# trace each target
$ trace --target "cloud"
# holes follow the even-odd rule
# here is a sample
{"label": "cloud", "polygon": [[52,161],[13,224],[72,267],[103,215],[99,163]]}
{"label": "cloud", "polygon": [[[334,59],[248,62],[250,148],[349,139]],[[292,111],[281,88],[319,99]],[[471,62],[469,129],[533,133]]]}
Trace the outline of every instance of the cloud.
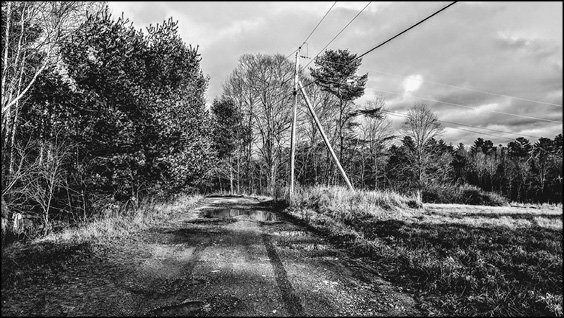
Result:
{"label": "cloud", "polygon": [[415,74],[407,77],[403,80],[402,85],[402,86],[404,90],[404,98],[408,94],[412,92],[414,92],[418,90],[422,84],[423,77],[419,74]]}

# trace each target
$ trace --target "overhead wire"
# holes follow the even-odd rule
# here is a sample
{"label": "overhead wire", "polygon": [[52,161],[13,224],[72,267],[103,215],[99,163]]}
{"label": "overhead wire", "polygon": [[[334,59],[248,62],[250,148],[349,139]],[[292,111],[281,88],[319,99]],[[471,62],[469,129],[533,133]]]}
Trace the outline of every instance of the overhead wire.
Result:
{"label": "overhead wire", "polygon": [[[514,140],[516,138],[512,138],[501,136],[495,135],[482,132],[474,131],[469,130],[455,127],[447,127],[449,128],[461,130],[486,135],[510,140]],[[389,114],[401,117],[407,117],[407,115],[405,114],[397,113],[388,111],[384,111]],[[437,121],[444,122],[440,120],[439,120]]]}
{"label": "overhead wire", "polygon": [[451,85],[432,81],[419,79],[414,77],[407,76],[407,77],[401,75],[397,75],[384,72],[362,68],[363,69],[391,76],[402,77],[409,79],[415,80],[419,81],[423,83],[429,83],[441,85],[449,87],[481,93],[493,95],[502,97],[506,97],[535,103],[554,106],[563,107],[559,104],[550,103],[522,98],[514,96],[495,93],[479,90],[468,88]]}
{"label": "overhead wire", "polygon": [[335,5],[337,2],[336,0],[333,4],[322,18],[315,27],[305,40],[303,42],[300,46],[300,48],[302,47],[316,30],[321,23],[329,13]]}
{"label": "overhead wire", "polygon": [[[502,133],[513,135],[521,137],[526,137],[540,139],[541,137],[530,135],[499,130],[488,128],[486,128],[470,125],[447,121],[445,120],[438,120],[445,123],[447,123],[457,125],[470,127],[473,128],[485,130]],[[467,131],[479,133],[483,133],[483,134],[487,135],[496,136],[494,135],[488,134],[486,133],[467,130]],[[384,110],[385,112],[394,114],[395,113],[393,112],[388,110]],[[507,113],[508,115],[521,116],[521,115]],[[461,128],[460,128],[451,127],[449,128],[465,130]],[[534,118],[535,119],[545,120],[546,119]],[[338,82],[332,81],[329,82],[337,83]],[[306,86],[307,85],[304,85],[304,90]],[[406,116],[402,114],[401,114],[399,115]],[[440,102],[442,101],[438,101],[436,102]]]}
{"label": "overhead wire", "polygon": [[319,53],[310,60],[304,67],[304,69],[318,56],[345,30],[366,8],[373,2],[371,0],[350,22],[346,25],[345,26],[323,49],[319,51]]}
{"label": "overhead wire", "polygon": [[404,33],[421,24],[427,20],[441,12],[458,2],[459,1],[453,1],[453,2],[439,10],[415,24],[403,31],[397,34],[396,35],[380,44],[364,53],[359,56],[356,57],[356,59],[362,58],[362,57],[380,47],[398,37]]}
{"label": "overhead wire", "polygon": [[[457,127],[446,127],[449,128],[459,130],[476,133],[483,135],[486,135],[498,138],[500,138],[514,141],[516,139],[502,136],[494,135],[482,132],[475,131],[461,128]],[[538,142],[534,144],[533,143],[533,148],[538,148],[543,150],[547,152],[551,152],[551,151],[543,147]],[[407,116],[406,114],[397,113],[388,111],[384,111],[393,115],[404,117],[408,117]],[[518,135],[520,137],[525,137],[528,135],[519,134],[515,134],[513,135]],[[441,120],[437,120],[441,122],[452,123],[450,122]],[[470,126],[471,127],[481,129],[485,129],[480,127]],[[534,138],[539,138],[540,140],[539,136]]]}
{"label": "overhead wire", "polygon": [[[517,138],[513,138],[502,136],[490,134],[484,132],[465,129],[457,127],[446,127],[448,128],[465,131],[479,134],[481,135],[485,135],[509,140],[513,141]],[[392,115],[403,117],[407,117],[407,115],[405,114],[392,112],[390,111],[384,110],[384,112],[389,113]],[[540,137],[526,136],[528,135],[505,132],[514,135],[521,137],[527,137],[536,138],[540,139]],[[539,145],[534,144],[533,146],[537,147],[544,150],[548,152],[550,152],[550,151],[543,147]],[[452,124],[457,124],[459,123],[454,123],[442,120],[437,120],[440,122]],[[485,128],[468,125],[464,125],[464,126],[468,126],[474,128],[481,129],[485,129]]]}
{"label": "overhead wire", "polygon": [[[562,122],[548,119],[541,118],[530,116],[516,114],[504,112],[491,110],[481,110],[481,111],[501,114],[519,117],[530,119],[538,120],[542,121],[558,123],[562,124]],[[430,99],[422,97],[409,94],[409,96],[424,100],[436,102],[455,106],[467,108],[476,110],[478,108],[476,107],[468,106],[459,104],[441,101],[433,99]],[[403,95],[403,93],[393,92],[381,90],[373,90],[377,92],[378,92],[394,94],[399,95]]]}
{"label": "overhead wire", "polygon": [[[354,60],[358,59],[380,47],[396,38],[402,34],[419,25],[449,7],[456,3],[458,1],[455,1],[450,4],[437,11],[405,30],[399,33],[375,47],[362,54],[359,56],[357,56]],[[309,63],[304,66],[304,69],[325,49],[328,45],[318,53]],[[306,87],[312,84],[313,84],[313,82],[307,85],[306,86]],[[338,33],[340,34],[342,31]],[[330,44],[333,40],[329,43]]]}
{"label": "overhead wire", "polygon": [[[496,132],[513,135],[525,137],[540,139],[541,137],[523,134],[494,129],[482,127],[454,122],[443,120],[438,120],[444,123],[452,124],[457,125],[484,130],[493,131],[491,132]],[[385,112],[390,113],[394,113],[394,112],[387,110],[382,110]]]}
{"label": "overhead wire", "polygon": [[[495,113],[525,118],[562,124],[562,122],[548,119],[541,118],[530,116],[516,114],[504,112],[491,110],[482,110],[480,111]],[[477,110],[477,107],[468,106],[454,103],[447,102],[431,99],[426,98],[409,94],[409,96],[420,99],[445,104],[461,107]],[[399,95],[405,95],[402,93],[380,90],[372,89],[374,91],[383,93],[387,93]],[[314,80],[308,84],[304,85],[304,89],[305,88],[315,83]],[[339,82],[328,80],[325,81],[330,82],[336,84],[340,84]]]}
{"label": "overhead wire", "polygon": [[301,48],[307,41],[315,31],[328,14],[330,12],[337,2],[336,0],[333,4],[322,18],[311,32],[298,48],[291,53],[286,56],[286,60],[288,58],[296,52],[301,49]]}
{"label": "overhead wire", "polygon": [[[430,83],[444,86],[454,88],[475,92],[493,95],[503,97],[511,98],[530,102],[560,107],[563,105],[551,103],[533,100],[514,96],[495,93],[474,89],[457,86],[427,80],[423,80],[415,77],[393,74],[376,70],[363,67],[358,67],[358,69],[365,70],[382,74],[395,77],[400,77],[400,78],[416,80],[422,83]],[[332,61],[325,61],[328,63],[346,66],[346,64]]]}

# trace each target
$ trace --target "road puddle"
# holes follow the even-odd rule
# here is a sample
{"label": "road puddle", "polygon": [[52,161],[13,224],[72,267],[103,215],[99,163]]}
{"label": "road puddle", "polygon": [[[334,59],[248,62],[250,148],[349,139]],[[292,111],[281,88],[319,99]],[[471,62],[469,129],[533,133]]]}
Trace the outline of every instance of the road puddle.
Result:
{"label": "road puddle", "polygon": [[233,218],[239,216],[247,216],[252,219],[259,221],[265,222],[269,222],[278,221],[276,214],[270,212],[258,210],[240,209],[215,209],[213,210],[207,210],[201,212],[202,217],[207,218],[211,218],[226,219]]}

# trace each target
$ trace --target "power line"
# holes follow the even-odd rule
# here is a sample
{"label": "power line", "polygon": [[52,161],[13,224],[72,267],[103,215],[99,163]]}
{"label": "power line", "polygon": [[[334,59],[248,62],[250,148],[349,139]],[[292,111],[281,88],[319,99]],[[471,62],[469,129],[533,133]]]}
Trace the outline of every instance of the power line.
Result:
{"label": "power line", "polygon": [[[562,107],[562,105],[532,100],[509,95],[500,94],[484,91],[462,87],[446,84],[420,79],[408,76],[404,78],[406,78],[421,81],[419,82],[424,82],[441,85],[453,88],[461,89],[475,92],[488,94],[493,95],[521,100],[531,102],[542,104],[555,106]],[[389,73],[363,68],[363,69],[383,74],[393,76],[399,77],[403,77],[405,76],[391,74]]]}
{"label": "power line", "polygon": [[330,41],[320,52],[307,63],[304,67],[304,69],[320,54],[344,31],[365,9],[370,5],[372,1],[371,1],[352,19],[331,41]]}
{"label": "power line", "polygon": [[[496,137],[510,140],[514,140],[514,138],[510,138],[501,136],[494,135],[480,132],[468,130],[460,128],[452,127],[447,127],[449,128],[461,130],[472,132],[480,134],[492,136]],[[403,117],[407,117],[407,115],[405,114],[397,113],[388,111],[384,111],[386,112],[396,116]]]}
{"label": "power line", "polygon": [[[513,116],[525,118],[538,120],[550,122],[558,123],[562,124],[562,122],[558,121],[540,118],[530,116],[520,115],[511,113],[489,110],[483,110],[481,111],[487,112],[496,113]],[[441,103],[451,105],[468,108],[472,109],[476,109],[476,107],[473,107],[459,104],[430,99],[425,98],[413,95],[410,94],[411,97],[419,98],[419,99]],[[401,93],[379,90],[374,90],[374,91],[399,95],[403,95],[403,93]]]}
{"label": "power line", "polygon": [[387,43],[406,32],[413,28],[429,19],[439,13],[456,3],[458,1],[455,1],[437,11],[431,15],[422,20],[396,35],[380,44],[364,53],[357,57],[357,59],[361,58],[365,55],[371,52]]}
{"label": "power line", "polygon": [[[487,112],[496,113],[513,116],[531,119],[539,120],[549,122],[559,123],[562,124],[562,122],[558,121],[541,118],[535,117],[516,114],[510,113],[491,110],[481,110]],[[453,103],[430,99],[409,94],[409,96],[417,98],[424,100],[436,102],[465,108],[476,109],[476,107],[474,107]],[[399,95],[403,95],[403,93],[392,92],[388,91],[380,90],[373,89],[373,91],[394,94]],[[314,81],[313,81],[303,87],[305,88],[315,83]],[[325,80],[328,82],[339,84],[338,82],[329,80]]]}
{"label": "power line", "polygon": [[[448,121],[444,120],[440,120],[441,122],[446,123],[474,128],[485,130],[502,133],[519,136],[533,138],[540,139],[541,137],[529,135],[521,134],[505,131],[487,128],[470,125],[453,122]],[[383,111],[391,113],[394,113],[392,112],[387,110],[383,110]]]}
{"label": "power line", "polygon": [[[502,136],[495,135],[482,132],[475,131],[456,127],[448,127],[448,128],[471,132],[483,135],[486,135],[498,138],[501,138],[514,141],[516,139]],[[407,115],[405,114],[397,113],[389,111],[384,110],[384,111],[393,115],[399,116],[402,117],[407,117]],[[483,128],[473,126],[469,126],[474,128],[483,129]],[[521,136],[525,136],[525,135],[510,133],[511,134]],[[437,121],[449,123],[451,122],[441,121],[443,120],[439,120]],[[469,125],[464,125],[467,126]],[[539,137],[534,137],[537,138]]]}
{"label": "power line", "polygon": [[[448,87],[466,90],[481,93],[510,98],[531,102],[536,103],[554,106],[561,107],[563,105],[557,104],[544,102],[533,100],[518,97],[514,96],[495,93],[457,86],[421,79],[409,76],[393,74],[363,67],[358,67],[358,69],[366,70],[386,75],[391,76],[410,79],[419,81],[423,83],[429,83],[446,86]],[[346,66],[347,64],[331,61],[325,61],[328,63]]]}
{"label": "power line", "polygon": [[305,44],[310,37],[315,31],[328,14],[330,12],[337,2],[336,0],[323,17],[319,22],[308,36],[303,42],[300,46],[300,48]]}
{"label": "power line", "polygon": [[301,49],[301,48],[307,41],[310,37],[315,31],[324,19],[332,9],[335,5],[337,2],[336,0],[334,3],[326,13],[323,17],[318,23],[312,31],[299,47],[299,48],[295,50],[291,53],[286,56],[286,60],[287,59],[297,51]]}
{"label": "power line", "polygon": [[490,131],[497,132],[514,135],[519,136],[527,137],[532,138],[540,139],[541,137],[529,135],[521,134],[514,133],[505,131],[492,129],[488,128],[480,127],[464,124],[453,122],[442,120],[441,119],[442,122],[447,123],[475,128],[486,130]]}

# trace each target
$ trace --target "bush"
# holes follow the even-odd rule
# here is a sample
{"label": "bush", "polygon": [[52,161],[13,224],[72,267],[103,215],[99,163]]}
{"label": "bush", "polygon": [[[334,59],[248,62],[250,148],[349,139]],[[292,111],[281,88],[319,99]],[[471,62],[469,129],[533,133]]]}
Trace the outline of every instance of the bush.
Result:
{"label": "bush", "polygon": [[425,203],[442,203],[459,204],[478,205],[499,206],[508,205],[507,199],[495,193],[484,191],[478,187],[471,185],[465,184],[458,186],[454,186],[450,184],[430,184],[425,187],[422,192],[422,198]]}

